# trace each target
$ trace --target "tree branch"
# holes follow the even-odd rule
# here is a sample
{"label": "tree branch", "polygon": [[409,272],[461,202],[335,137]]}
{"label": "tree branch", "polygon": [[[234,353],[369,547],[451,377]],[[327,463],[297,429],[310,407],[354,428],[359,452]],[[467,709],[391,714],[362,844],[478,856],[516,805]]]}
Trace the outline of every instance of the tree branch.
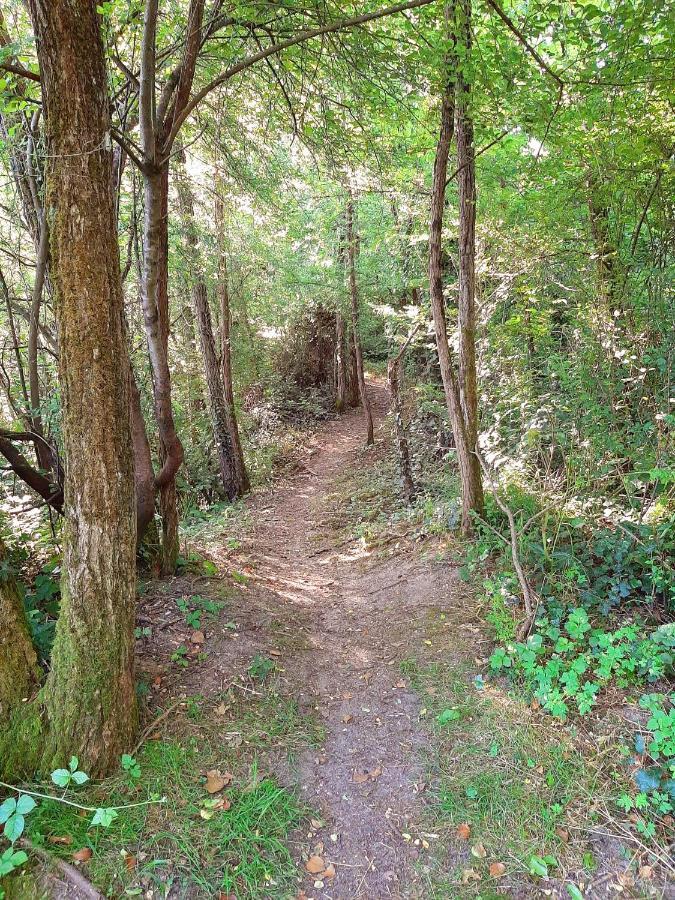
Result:
{"label": "tree branch", "polygon": [[564,84],[563,80],[548,64],[538,52],[530,43],[525,35],[503,10],[495,0],[486,0],[488,6],[494,10],[510,31],[514,34],[543,71],[556,81],[560,87]]}
{"label": "tree branch", "polygon": [[244,70],[269,57],[298,44],[320,36],[360,25],[404,11],[428,5],[437,0],[409,0],[407,2],[324,26],[301,32],[294,37],[280,42],[248,57],[231,67],[206,85],[191,98],[182,111],[176,118],[165,144],[165,152],[169,154],[171,146],[184,122],[201,101],[216,88]]}

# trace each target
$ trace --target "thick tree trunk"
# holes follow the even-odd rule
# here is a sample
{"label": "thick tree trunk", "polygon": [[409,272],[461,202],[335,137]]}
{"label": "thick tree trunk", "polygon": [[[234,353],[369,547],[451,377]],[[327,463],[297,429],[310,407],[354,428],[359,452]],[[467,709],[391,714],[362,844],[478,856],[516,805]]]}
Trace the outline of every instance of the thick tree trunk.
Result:
{"label": "thick tree trunk", "polygon": [[217,191],[215,206],[215,218],[217,229],[219,247],[217,293],[220,311],[221,374],[225,403],[226,422],[232,447],[236,480],[236,495],[241,496],[250,490],[250,482],[244,459],[236,413],[234,394],[232,366],[230,293],[229,288],[229,277],[225,247],[225,231],[224,208],[219,184]]}
{"label": "thick tree trunk", "polygon": [[348,272],[353,338],[356,361],[356,371],[360,398],[363,406],[367,429],[366,446],[374,444],[373,419],[365,380],[362,350],[359,334],[359,311],[358,292],[356,276],[356,240],[354,230],[354,203],[353,196],[350,191],[346,209],[346,222],[348,249]]}
{"label": "thick tree trunk", "polygon": [[0,538],[0,570],[2,574],[0,581],[0,729],[7,729],[13,712],[35,693],[40,683],[40,674],[37,662],[37,657],[29,633],[23,605],[14,579],[9,568],[8,554],[5,546]]}
{"label": "thick tree trunk", "polygon": [[[475,155],[473,123],[470,108],[470,86],[460,70],[457,75],[455,94],[455,129],[457,152],[459,214],[459,374],[460,396],[470,457],[472,492],[472,508],[482,514],[484,502],[480,464],[476,452],[478,437],[478,391],[476,367],[476,316],[475,305],[476,283],[475,260],[476,248],[475,239],[476,205]],[[471,0],[461,0],[459,13],[461,33],[467,60],[471,47]]]}
{"label": "thick tree trunk", "polygon": [[[454,106],[454,84],[449,82],[444,89],[441,107],[441,125],[434,166],[432,188],[429,248],[429,286],[438,356],[448,412],[456,448],[462,493],[462,531],[468,535],[472,530],[471,510],[481,509],[482,489],[479,470],[476,480],[470,445],[467,436],[462,408],[459,384],[448,340],[442,272],[442,229],[449,153],[453,132]],[[450,15],[447,6],[446,16]]]}
{"label": "thick tree trunk", "polygon": [[337,412],[343,412],[346,406],[347,400],[347,372],[345,356],[346,346],[346,332],[344,319],[340,310],[337,310],[335,316],[335,405]]}
{"label": "thick tree trunk", "polygon": [[9,775],[28,774],[37,764],[45,771],[77,754],[84,769],[98,777],[118,764],[120,753],[131,745],[137,723],[133,674],[136,521],[123,306],[111,173],[110,120],[103,46],[93,0],[30,0],[29,6],[36,36],[47,129],[47,197],[52,265],[60,343],[60,374],[66,466],[66,525],[64,532],[62,599],[48,680],[37,701],[21,708],[22,727],[16,727],[8,739],[0,728],[0,770]]}

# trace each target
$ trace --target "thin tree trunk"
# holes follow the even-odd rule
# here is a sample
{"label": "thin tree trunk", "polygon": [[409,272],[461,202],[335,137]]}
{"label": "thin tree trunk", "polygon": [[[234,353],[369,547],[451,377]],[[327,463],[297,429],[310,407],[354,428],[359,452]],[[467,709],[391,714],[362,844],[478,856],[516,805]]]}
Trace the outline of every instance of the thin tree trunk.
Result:
{"label": "thin tree trunk", "polygon": [[416,492],[412,471],[409,447],[405,425],[403,419],[403,406],[400,389],[403,373],[403,362],[406,351],[417,329],[416,328],[405,342],[395,357],[388,362],[388,381],[393,405],[395,429],[403,495],[407,503],[411,503],[415,496]]}
{"label": "thin tree trunk", "polygon": [[346,332],[344,319],[340,310],[338,308],[335,315],[335,407],[338,412],[343,412],[346,406],[347,398],[347,372],[345,356],[346,346]]}
{"label": "thin tree trunk", "polygon": [[233,384],[231,338],[231,323],[229,277],[225,247],[225,233],[224,210],[220,185],[218,182],[215,204],[215,216],[218,238],[218,270],[217,295],[219,300],[220,314],[221,374],[225,403],[226,422],[232,447],[236,480],[236,495],[241,496],[250,489],[250,482],[244,459],[236,413]]}
{"label": "thin tree trunk", "polygon": [[[454,107],[454,84],[451,78],[444,88],[441,106],[441,125],[433,172],[429,245],[429,286],[437,349],[447,408],[456,448],[462,493],[462,531],[468,535],[472,530],[471,510],[480,509],[482,493],[479,469],[477,482],[474,476],[475,468],[471,459],[471,449],[467,437],[461,401],[459,384],[448,339],[442,271],[442,230],[449,154],[453,133]],[[446,4],[446,23],[450,17],[450,4]]]}
{"label": "thin tree trunk", "polygon": [[21,705],[21,724],[8,733],[0,727],[0,768],[5,775],[29,774],[37,765],[45,772],[77,755],[83,768],[96,778],[119,764],[120,753],[131,745],[137,724],[133,673],[136,523],[123,302],[111,175],[110,119],[105,61],[95,4],[89,0],[30,0],[29,7],[36,36],[47,130],[47,190],[45,208],[49,213],[52,268],[60,343],[60,378],[63,409],[63,438],[67,471],[61,611],[57,624],[49,677],[36,702]]}
{"label": "thin tree trunk", "polygon": [[[478,437],[478,391],[476,367],[476,315],[475,304],[476,284],[475,261],[476,250],[475,237],[476,209],[475,153],[473,123],[470,108],[470,86],[459,68],[455,91],[455,129],[457,152],[459,214],[459,375],[460,393],[468,446],[473,499],[472,508],[482,514],[484,502],[480,464],[476,453]],[[471,46],[471,0],[460,0],[458,11],[461,36],[466,52],[464,59],[468,59]]]}
{"label": "thin tree trunk", "polygon": [[348,270],[353,339],[356,361],[356,371],[360,396],[364,411],[367,429],[366,444],[368,446],[374,443],[373,419],[365,380],[362,350],[359,334],[359,309],[358,292],[356,276],[356,240],[354,230],[354,202],[353,195],[350,189],[346,210],[346,220],[348,251]]}

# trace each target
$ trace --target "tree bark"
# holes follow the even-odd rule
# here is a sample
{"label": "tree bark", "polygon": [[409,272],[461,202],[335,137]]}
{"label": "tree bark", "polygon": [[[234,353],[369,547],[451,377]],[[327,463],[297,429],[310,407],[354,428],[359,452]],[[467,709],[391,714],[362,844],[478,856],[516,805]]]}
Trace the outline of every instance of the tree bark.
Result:
{"label": "tree bark", "polygon": [[[475,264],[476,246],[475,240],[476,208],[475,151],[473,122],[470,107],[470,86],[459,66],[455,90],[455,130],[457,154],[459,215],[459,296],[458,307],[459,329],[459,373],[460,395],[468,445],[473,499],[472,508],[482,514],[484,502],[480,464],[476,453],[478,437],[478,389],[476,367],[476,312],[475,308],[476,280]],[[471,0],[460,0],[458,11],[460,36],[466,51],[463,59],[469,59],[472,38],[471,25]]]}
{"label": "tree bark", "polygon": [[336,410],[340,413],[344,411],[347,401],[347,372],[345,356],[346,346],[346,332],[344,319],[340,310],[336,310],[335,319],[335,404]]}
{"label": "tree bark", "polygon": [[105,59],[94,0],[29,0],[30,12],[36,37],[47,130],[47,210],[60,345],[59,369],[63,410],[63,439],[67,472],[61,608],[48,679],[36,702],[20,707],[21,724],[9,734],[0,727],[0,771],[9,776],[28,774],[38,765],[45,772],[77,755],[83,768],[96,778],[119,764],[120,753],[131,745],[136,726],[136,706],[133,675],[136,522],[129,408],[129,383],[123,317],[123,301],[112,188],[110,122]]}
{"label": "tree bark", "polygon": [[353,338],[356,361],[356,370],[359,392],[364,411],[367,432],[366,445],[370,447],[374,442],[373,419],[365,380],[362,350],[359,334],[359,310],[358,291],[356,275],[356,241],[354,229],[354,198],[350,189],[346,210],[346,223],[348,250],[348,272]]}
{"label": "tree bark", "polygon": [[[441,103],[441,124],[434,165],[432,186],[429,246],[429,286],[437,349],[447,408],[456,448],[462,495],[462,511],[461,526],[464,534],[469,535],[472,530],[471,512],[481,508],[482,488],[479,469],[477,481],[463,415],[459,383],[448,339],[442,271],[442,232],[449,153],[453,134],[454,112],[454,72],[444,87]],[[446,23],[450,17],[450,4],[446,4]]]}
{"label": "tree bark", "polygon": [[218,239],[218,268],[217,295],[219,300],[220,312],[221,373],[225,404],[226,422],[232,447],[236,480],[236,496],[241,496],[250,490],[250,483],[243,453],[236,414],[233,383],[231,337],[231,322],[229,277],[225,244],[225,233],[224,210],[220,184],[218,184],[214,210]]}
{"label": "tree bark", "polygon": [[400,387],[402,379],[404,355],[415,332],[413,332],[401,348],[397,355],[389,361],[387,370],[389,387],[392,399],[397,447],[403,495],[409,505],[415,497],[416,490],[412,474],[409,445],[403,417],[403,406]]}

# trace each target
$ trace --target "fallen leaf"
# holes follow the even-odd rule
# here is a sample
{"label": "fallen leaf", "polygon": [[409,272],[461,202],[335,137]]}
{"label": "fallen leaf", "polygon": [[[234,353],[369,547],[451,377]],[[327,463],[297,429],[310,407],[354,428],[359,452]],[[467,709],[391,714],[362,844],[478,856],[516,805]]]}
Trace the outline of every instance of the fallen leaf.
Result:
{"label": "fallen leaf", "polygon": [[471,832],[471,826],[467,823],[461,823],[457,828],[456,833],[457,837],[463,840],[468,840],[470,836]]}
{"label": "fallen leaf", "polygon": [[556,832],[561,841],[568,844],[569,838],[569,833],[566,829],[560,828],[556,828]]}
{"label": "fallen leaf", "polygon": [[92,856],[92,851],[89,847],[84,847],[74,852],[72,856],[73,860],[77,862],[85,862],[89,860]]}
{"label": "fallen leaf", "polygon": [[342,698],[346,700],[352,699],[353,698],[353,694],[351,691],[347,691],[342,694]]}
{"label": "fallen leaf", "polygon": [[323,821],[315,818],[312,818],[310,821],[311,827],[316,830],[323,827],[324,824]]}
{"label": "fallen leaf", "polygon": [[137,866],[137,861],[136,857],[129,855],[125,856],[125,863],[128,870],[131,871]]}
{"label": "fallen leaf", "polygon": [[353,783],[361,784],[366,782],[370,779],[368,773],[364,772],[358,772],[354,771],[352,779]]}
{"label": "fallen leaf", "polygon": [[641,879],[650,880],[653,875],[653,866],[645,865],[639,868],[639,876]]}
{"label": "fallen leaf", "polygon": [[306,870],[311,874],[318,874],[324,871],[326,867],[325,860],[320,856],[314,855],[310,857],[305,865]]}
{"label": "fallen leaf", "polygon": [[503,876],[506,871],[506,867],[503,863],[499,862],[495,862],[490,865],[489,870],[490,876],[494,878],[498,878]]}
{"label": "fallen leaf", "polygon": [[472,868],[462,870],[461,880],[464,885],[468,884],[471,881],[481,881],[481,876]]}
{"label": "fallen leaf", "polygon": [[482,859],[486,857],[487,853],[483,843],[479,843],[471,847],[471,853],[474,857]]}
{"label": "fallen leaf", "polygon": [[226,715],[228,711],[229,707],[224,703],[220,703],[215,709],[215,714],[222,717]]}
{"label": "fallen leaf", "polygon": [[278,657],[282,656],[281,651],[274,649],[270,649],[268,652],[270,656]]}
{"label": "fallen leaf", "polygon": [[72,844],[73,840],[72,836],[68,835],[58,836],[60,835],[53,835],[48,838],[50,843],[58,845],[63,845],[67,846]]}
{"label": "fallen leaf", "polygon": [[194,644],[203,644],[205,641],[205,637],[204,632],[199,630],[195,630],[190,637],[190,641]]}
{"label": "fallen leaf", "polygon": [[207,771],[205,788],[208,793],[213,794],[220,791],[232,781],[233,776],[229,773],[222,774],[219,770],[216,769]]}
{"label": "fallen leaf", "polygon": [[218,896],[218,900],[237,900],[236,895],[230,893],[226,893],[221,891]]}
{"label": "fallen leaf", "polygon": [[320,877],[323,879],[329,880],[335,877],[336,873],[335,868],[333,864],[329,864],[323,872],[322,872]]}
{"label": "fallen leaf", "polygon": [[342,717],[342,721],[345,725],[346,724],[350,723],[353,719],[353,715],[345,715]]}
{"label": "fallen leaf", "polygon": [[406,687],[406,682],[401,680],[396,683],[395,683],[394,687],[400,689],[402,689]]}
{"label": "fallen leaf", "polygon": [[381,767],[376,768],[368,772],[368,777],[372,780],[374,780],[382,775],[383,771]]}

